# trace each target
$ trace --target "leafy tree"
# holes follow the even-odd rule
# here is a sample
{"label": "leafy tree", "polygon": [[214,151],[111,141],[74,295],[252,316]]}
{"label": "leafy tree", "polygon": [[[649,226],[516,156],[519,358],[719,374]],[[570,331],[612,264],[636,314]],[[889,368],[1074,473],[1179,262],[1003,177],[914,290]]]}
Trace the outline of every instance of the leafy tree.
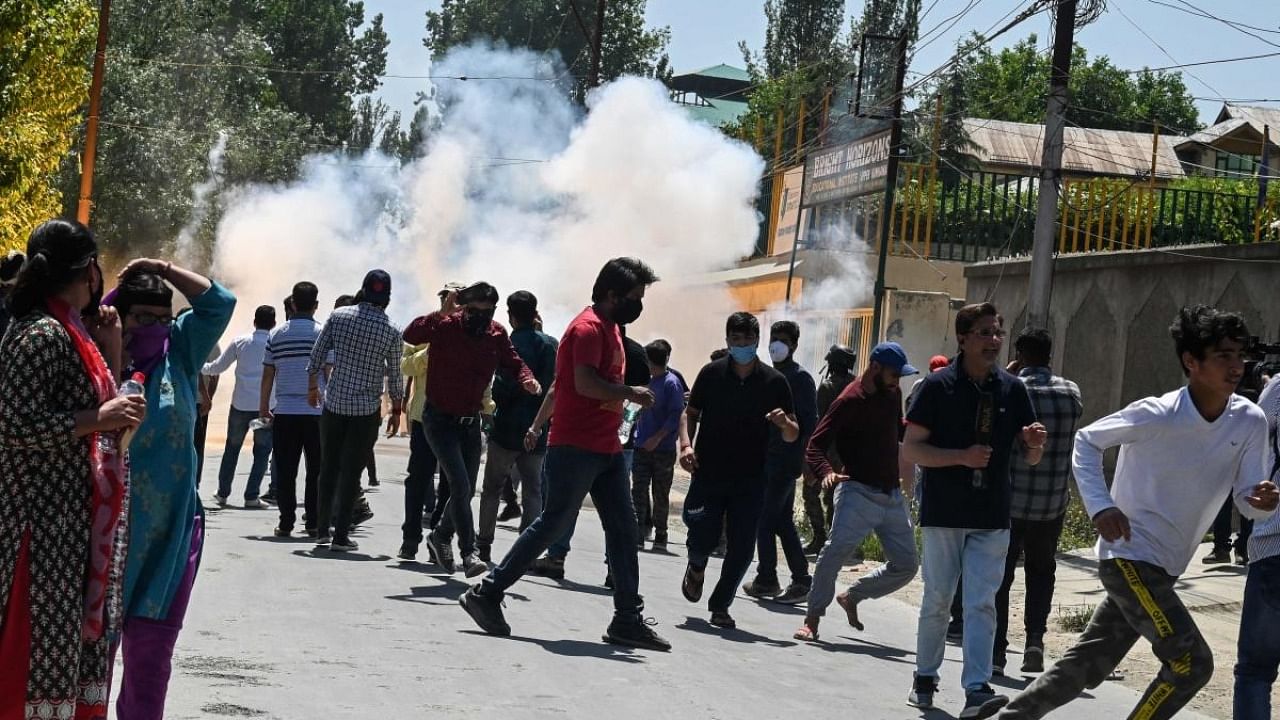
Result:
{"label": "leafy tree", "polygon": [[93,3],[83,0],[18,0],[0,3],[0,219],[0,252],[23,247],[31,229],[41,221],[59,213],[60,205],[56,181],[58,169],[72,143],[87,92],[89,72],[85,61],[92,51],[97,17]]}

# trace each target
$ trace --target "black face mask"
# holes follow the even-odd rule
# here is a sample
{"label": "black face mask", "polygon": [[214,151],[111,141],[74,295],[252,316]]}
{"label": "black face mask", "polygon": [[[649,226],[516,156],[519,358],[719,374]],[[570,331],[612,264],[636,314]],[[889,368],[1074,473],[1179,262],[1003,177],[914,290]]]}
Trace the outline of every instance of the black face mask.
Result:
{"label": "black face mask", "polygon": [[617,301],[614,309],[613,316],[614,322],[620,325],[627,325],[638,319],[642,313],[643,309],[643,302],[639,299],[624,297]]}
{"label": "black face mask", "polygon": [[483,310],[466,309],[463,314],[463,324],[466,331],[473,336],[481,336],[488,330],[493,320],[495,313],[495,309]]}

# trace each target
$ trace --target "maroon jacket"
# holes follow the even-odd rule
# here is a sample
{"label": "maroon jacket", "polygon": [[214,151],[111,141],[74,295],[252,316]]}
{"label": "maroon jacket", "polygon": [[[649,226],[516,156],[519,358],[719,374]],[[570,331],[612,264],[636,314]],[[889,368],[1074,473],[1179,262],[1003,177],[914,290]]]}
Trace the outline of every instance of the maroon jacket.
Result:
{"label": "maroon jacket", "polygon": [[475,416],[481,410],[484,393],[499,367],[511,370],[520,383],[534,377],[515,349],[505,329],[495,322],[491,322],[488,331],[477,337],[465,331],[461,311],[446,315],[438,311],[414,320],[403,332],[403,340],[411,345],[429,344],[425,396],[427,405],[444,414],[460,416]]}

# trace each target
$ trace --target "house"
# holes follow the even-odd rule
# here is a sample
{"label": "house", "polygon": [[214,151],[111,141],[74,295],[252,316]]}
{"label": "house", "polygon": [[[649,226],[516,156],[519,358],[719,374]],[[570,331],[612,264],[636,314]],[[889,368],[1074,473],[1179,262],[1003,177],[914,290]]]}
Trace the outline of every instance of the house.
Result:
{"label": "house", "polygon": [[1213,125],[1180,141],[1175,147],[1182,162],[1195,170],[1193,174],[1235,177],[1256,175],[1261,160],[1264,132],[1269,128],[1269,164],[1273,170],[1280,164],[1280,108],[1224,103]]}
{"label": "house", "polygon": [[733,123],[747,111],[748,94],[753,82],[746,70],[723,64],[672,77],[668,84],[671,100],[682,106],[696,119],[716,127],[721,127]]}

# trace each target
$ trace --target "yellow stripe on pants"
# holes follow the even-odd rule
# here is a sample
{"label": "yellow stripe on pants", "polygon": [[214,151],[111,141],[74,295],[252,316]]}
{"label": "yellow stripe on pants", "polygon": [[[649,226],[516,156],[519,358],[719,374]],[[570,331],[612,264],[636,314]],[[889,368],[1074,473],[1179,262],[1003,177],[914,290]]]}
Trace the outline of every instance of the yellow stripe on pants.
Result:
{"label": "yellow stripe on pants", "polygon": [[1174,631],[1172,625],[1162,610],[1156,603],[1150,592],[1142,581],[1137,569],[1131,562],[1118,558],[1114,558],[1126,581],[1141,606],[1148,614],[1152,620],[1159,638],[1164,638],[1172,636]]}

